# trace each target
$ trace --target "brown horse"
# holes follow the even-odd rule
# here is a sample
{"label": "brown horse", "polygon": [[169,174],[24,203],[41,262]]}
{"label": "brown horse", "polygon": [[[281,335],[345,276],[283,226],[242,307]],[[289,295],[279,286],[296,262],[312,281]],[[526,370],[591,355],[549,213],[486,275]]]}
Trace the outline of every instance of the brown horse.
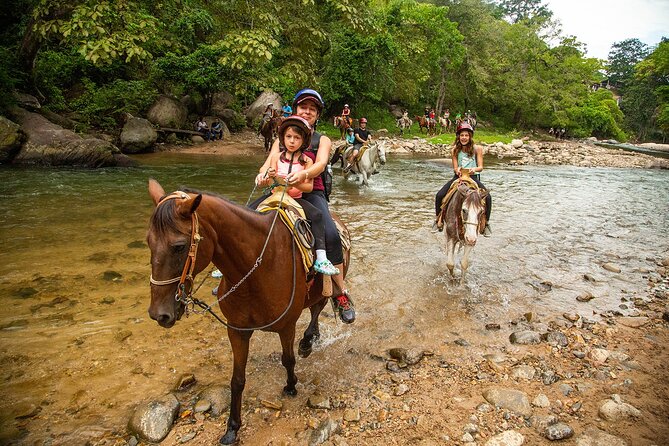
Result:
{"label": "brown horse", "polygon": [[420,128],[421,133],[424,127],[426,130],[426,134],[430,135],[430,134],[434,135],[436,132],[436,125],[435,121],[422,116],[415,115],[415,119],[418,123]]}
{"label": "brown horse", "polygon": [[486,223],[485,214],[485,198],[488,193],[485,189],[473,188],[463,181],[458,185],[457,190],[450,200],[444,212],[445,231],[447,256],[447,267],[454,278],[455,250],[458,245],[464,245],[464,251],[460,261],[462,273],[460,283],[464,283],[466,273],[469,263],[470,254],[477,241],[478,234],[483,232]]}
{"label": "brown horse", "polygon": [[[286,226],[276,219],[276,211],[263,214],[232,203],[216,195],[189,190],[175,192],[167,196],[158,182],[149,180],[149,193],[156,207],[151,218],[147,239],[151,254],[151,301],[148,314],[163,327],[171,328],[192,305],[205,305],[192,296],[194,278],[212,262],[224,274],[218,289],[218,304],[227,321],[227,331],[233,353],[233,372],[231,382],[231,404],[226,433],[219,441],[223,444],[230,444],[236,441],[241,422],[242,393],[245,386],[245,371],[249,350],[249,342],[254,330],[263,330],[278,333],[282,348],[281,361],[287,372],[287,383],[283,390],[284,395],[294,396],[297,392],[296,386],[294,343],[297,320],[304,308],[310,308],[311,320],[299,345],[299,354],[304,357],[310,355],[313,343],[319,337],[318,316],[327,302],[323,294],[323,282],[320,274],[309,282],[292,236]],[[351,253],[345,249],[343,272],[347,271]],[[342,292],[333,281],[334,295]]]}
{"label": "brown horse", "polygon": [[346,131],[348,128],[355,127],[357,124],[356,120],[351,119],[347,120],[342,116],[335,116],[333,122],[334,126],[340,130],[340,140],[345,138]]}
{"label": "brown horse", "polygon": [[269,152],[274,139],[277,137],[277,132],[281,122],[283,118],[279,115],[277,111],[273,111],[273,113],[270,119],[263,122],[260,128],[260,133],[264,139],[264,148],[265,152]]}

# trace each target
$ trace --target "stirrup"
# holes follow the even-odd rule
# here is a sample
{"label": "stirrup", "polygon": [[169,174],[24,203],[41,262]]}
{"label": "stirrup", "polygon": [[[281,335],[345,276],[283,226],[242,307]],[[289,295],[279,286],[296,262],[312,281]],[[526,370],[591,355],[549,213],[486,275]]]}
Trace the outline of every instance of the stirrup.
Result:
{"label": "stirrup", "polygon": [[327,275],[334,275],[339,274],[339,270],[327,259],[324,261],[316,261],[314,264],[314,269],[318,272]]}

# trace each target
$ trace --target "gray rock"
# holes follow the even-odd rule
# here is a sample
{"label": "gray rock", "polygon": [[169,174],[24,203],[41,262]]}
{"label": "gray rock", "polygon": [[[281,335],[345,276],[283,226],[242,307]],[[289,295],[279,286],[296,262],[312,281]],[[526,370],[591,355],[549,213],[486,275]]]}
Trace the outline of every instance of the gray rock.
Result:
{"label": "gray rock", "polygon": [[533,331],[527,330],[522,331],[518,331],[511,334],[509,339],[512,344],[526,345],[533,344],[539,344],[541,341],[541,337],[539,333]]}
{"label": "gray rock", "polygon": [[599,408],[599,416],[608,421],[629,420],[641,418],[641,412],[633,406],[627,403],[622,402],[619,395],[612,395],[611,399],[603,402]]}
{"label": "gray rock", "polygon": [[68,166],[99,167],[129,165],[136,164],[133,160],[122,154],[118,148],[109,142],[96,138],[83,138],[73,132],[51,122],[41,115],[18,108],[14,108],[11,112],[13,119],[20,125],[22,130],[27,136],[27,140],[13,159],[13,163],[20,164],[55,166]]}
{"label": "gray rock", "polygon": [[226,91],[222,91],[214,93],[212,97],[211,108],[211,112],[216,115],[219,115],[225,119],[226,118],[225,113],[226,110],[231,110],[229,107],[233,104],[235,100],[234,96],[230,93]]}
{"label": "gray rock", "polygon": [[548,427],[558,423],[559,419],[556,415],[535,415],[530,418],[530,422],[531,426],[535,428],[539,432],[544,432]]}
{"label": "gray rock", "polygon": [[610,354],[611,353],[607,350],[602,348],[594,348],[589,351],[588,356],[593,362],[602,364],[606,362]]}
{"label": "gray rock", "polygon": [[0,115],[0,164],[11,162],[14,157],[18,152],[22,144],[26,137],[24,133],[21,130],[19,125]]}
{"label": "gray rock", "polygon": [[614,264],[610,263],[604,263],[602,266],[605,270],[616,273],[620,273],[621,272],[621,268],[618,266]]}
{"label": "gray rock", "polygon": [[544,432],[544,436],[548,439],[552,441],[565,439],[570,438],[574,435],[574,430],[568,425],[564,423],[558,423],[548,426]]}
{"label": "gray rock", "polygon": [[544,408],[550,406],[550,402],[549,398],[545,395],[544,394],[540,394],[532,401],[532,405],[536,407]]}
{"label": "gray rock", "polygon": [[157,443],[163,440],[167,436],[178,413],[180,405],[174,394],[169,394],[161,398],[139,406],[133,414],[129,422],[129,430],[144,439],[151,442]]}
{"label": "gray rock", "polygon": [[14,91],[13,95],[15,100],[17,104],[21,107],[32,111],[36,111],[41,109],[41,105],[36,97],[28,94]]}
{"label": "gray rock", "polygon": [[201,391],[198,396],[198,400],[205,400],[211,404],[211,408],[210,412],[212,416],[218,417],[224,412],[228,410],[230,406],[230,389],[226,386],[210,386]]}
{"label": "gray rock", "polygon": [[560,392],[565,396],[569,396],[574,390],[572,387],[567,384],[563,384],[565,383],[559,385]]}
{"label": "gray rock", "polygon": [[628,446],[627,442],[615,436],[602,431],[590,425],[583,434],[576,438],[576,446]]}
{"label": "gray rock", "polygon": [[514,379],[519,379],[532,380],[536,374],[535,368],[528,365],[520,365],[515,367],[511,371],[511,377]]}
{"label": "gray rock", "polygon": [[328,440],[331,435],[337,433],[340,429],[340,425],[338,421],[332,420],[329,416],[319,424],[317,428],[312,431],[309,440],[309,446],[315,446],[323,443]]}
{"label": "gray rock", "polygon": [[499,408],[506,409],[523,416],[528,417],[532,415],[532,409],[527,395],[523,392],[514,389],[496,388],[491,388],[484,391],[483,396],[489,403]]}
{"label": "gray rock", "polygon": [[314,409],[322,409],[326,410],[331,408],[330,399],[326,396],[315,394],[309,397],[307,402],[307,406]]}
{"label": "gray rock", "polygon": [[181,102],[174,98],[168,97],[170,96],[160,95],[149,109],[147,113],[147,117],[150,122],[161,127],[172,128],[181,128],[185,125],[188,112],[187,107]]}
{"label": "gray rock", "polygon": [[546,385],[550,385],[556,382],[560,379],[559,377],[554,371],[550,370],[547,370],[542,372],[541,381]]}
{"label": "gray rock", "polygon": [[524,436],[518,432],[513,430],[507,430],[489,439],[485,444],[485,446],[521,446],[524,442]]}
{"label": "gray rock", "polygon": [[569,344],[568,338],[562,332],[556,331],[552,331],[545,334],[542,338],[549,344],[554,346],[565,347]]}
{"label": "gray rock", "polygon": [[120,140],[121,148],[124,153],[138,153],[146,150],[152,147],[155,143],[157,139],[157,132],[151,123],[146,119],[134,117],[128,114],[127,118],[120,135]]}

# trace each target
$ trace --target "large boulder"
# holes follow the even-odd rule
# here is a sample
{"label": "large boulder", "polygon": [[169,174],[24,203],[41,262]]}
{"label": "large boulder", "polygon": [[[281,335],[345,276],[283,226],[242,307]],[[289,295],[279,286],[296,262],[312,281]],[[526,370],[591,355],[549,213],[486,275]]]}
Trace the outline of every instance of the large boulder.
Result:
{"label": "large boulder", "polygon": [[120,135],[121,150],[125,153],[138,153],[150,148],[155,144],[158,135],[152,124],[147,120],[143,118],[134,117],[128,114],[127,118]]}
{"label": "large boulder", "polygon": [[0,115],[0,164],[11,162],[14,157],[18,152],[25,138],[25,134],[21,130],[19,125]]}
{"label": "large boulder", "polygon": [[233,95],[225,91],[214,93],[212,98],[211,109],[211,114],[222,116],[224,110],[229,109],[233,103],[235,99]]}
{"label": "large boulder", "polygon": [[247,124],[251,126],[254,121],[258,121],[261,117],[268,104],[272,103],[275,110],[280,110],[282,106],[282,99],[280,95],[271,90],[266,90],[260,94],[256,100],[247,108],[246,113]]}
{"label": "large boulder", "polygon": [[147,113],[147,117],[149,121],[162,127],[173,128],[182,128],[186,120],[188,112],[187,107],[181,102],[165,95],[161,95],[156,100]]}
{"label": "large boulder", "polygon": [[37,111],[37,110],[41,109],[41,105],[38,100],[38,99],[33,96],[28,94],[14,91],[13,95],[16,102],[20,107],[33,111]]}
{"label": "large boulder", "polygon": [[75,166],[90,167],[123,166],[136,164],[130,159],[121,153],[119,149],[110,142],[91,137],[82,137],[49,121],[42,115],[16,107],[11,112],[14,120],[20,125],[23,132],[27,135],[27,139],[14,159],[12,163],[21,164],[31,164],[51,166]]}

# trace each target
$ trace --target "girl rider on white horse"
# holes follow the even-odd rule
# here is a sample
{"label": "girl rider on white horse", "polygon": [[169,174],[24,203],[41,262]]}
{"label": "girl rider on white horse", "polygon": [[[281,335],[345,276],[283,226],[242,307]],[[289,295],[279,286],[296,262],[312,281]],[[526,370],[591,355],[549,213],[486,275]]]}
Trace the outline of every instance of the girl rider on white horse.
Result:
{"label": "girl rider on white horse", "polygon": [[[301,171],[291,173],[286,179],[289,185],[297,184],[309,178],[313,178],[313,192],[303,193],[302,198],[318,208],[322,213],[325,226],[325,236],[327,257],[340,272],[332,277],[340,289],[344,290],[342,294],[333,298],[336,310],[344,323],[352,323],[355,319],[355,311],[343,278],[343,253],[340,236],[335,224],[329,212],[328,203],[324,191],[324,185],[321,175],[328,165],[332,143],[328,137],[315,131],[317,121],[323,111],[325,104],[319,93],[312,89],[302,89],[294,97],[292,107],[295,114],[305,119],[314,129],[310,146],[304,151],[305,155],[311,157],[313,161],[313,165]],[[279,153],[279,141],[275,139],[268,158],[260,169],[256,182],[261,182],[270,165],[270,160]]]}

